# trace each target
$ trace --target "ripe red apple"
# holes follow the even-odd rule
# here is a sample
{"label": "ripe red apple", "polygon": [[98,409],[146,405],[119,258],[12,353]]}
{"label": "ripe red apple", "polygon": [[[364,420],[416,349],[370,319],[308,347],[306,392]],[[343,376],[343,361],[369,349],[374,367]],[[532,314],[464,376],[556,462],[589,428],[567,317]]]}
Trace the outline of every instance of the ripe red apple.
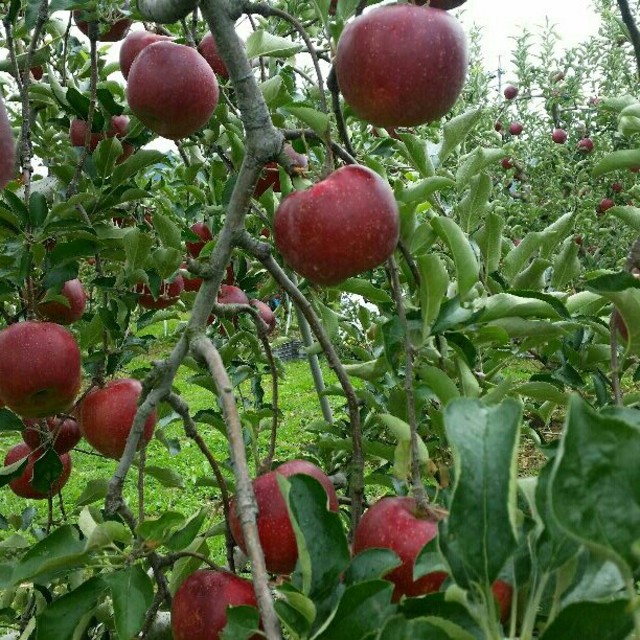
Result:
{"label": "ripe red apple", "polygon": [[206,243],[212,240],[213,236],[211,230],[205,222],[195,222],[190,228],[191,231],[199,237],[202,241],[190,241],[186,242],[186,247],[190,256],[197,258],[200,254]]}
{"label": "ripe red apple", "polygon": [[198,50],[210,66],[215,73],[225,79],[229,79],[229,74],[225,64],[218,51],[215,41],[211,32],[208,32],[201,41],[198,46]]}
{"label": "ripe red apple", "polygon": [[[183,279],[184,291],[188,291],[192,292],[194,291],[198,291],[203,281],[203,278],[196,277],[191,274],[181,274]],[[188,269],[186,263],[182,263],[180,268],[184,270]]]}
{"label": "ripe red apple", "polygon": [[[109,129],[105,132],[92,132],[90,136],[89,149],[92,153],[100,142],[106,138],[114,137],[121,138],[126,136],[129,120],[127,116],[122,115],[111,117]],[[79,119],[75,119],[71,122],[69,135],[72,146],[81,147],[85,146],[85,139],[87,131],[87,122]],[[117,158],[116,163],[119,164],[132,155],[134,148],[130,143],[122,143],[123,153]]]}
{"label": "ripe red apple", "polygon": [[413,571],[416,558],[424,546],[438,535],[438,521],[431,517],[420,518],[416,516],[416,501],[409,497],[386,497],[373,504],[364,514],[355,532],[353,548],[354,555],[369,548],[383,548],[393,550],[403,563],[384,577],[395,584],[393,600],[397,601],[402,595],[417,596],[438,591],[447,576],[447,572],[435,571],[422,577],[418,581],[413,581]]}
{"label": "ripe red apple", "polygon": [[594,144],[592,138],[585,137],[578,141],[577,146],[578,151],[582,153],[587,153],[587,154],[591,153],[594,149]]}
{"label": "ripe red apple", "polygon": [[255,299],[251,299],[249,302],[251,306],[257,309],[262,320],[266,323],[268,327],[267,334],[271,334],[275,330],[276,324],[276,317],[274,313],[269,306],[265,303],[259,300]]}
{"label": "ripe red apple", "polygon": [[73,323],[83,315],[86,302],[86,296],[84,288],[80,280],[78,278],[65,282],[60,294],[68,300],[70,306],[65,306],[63,303],[55,301],[42,302],[38,304],[37,309],[39,316],[48,321],[54,322],[65,325]]}
{"label": "ripe red apple", "polygon": [[31,68],[30,71],[34,79],[34,80],[39,81],[43,76],[44,70],[43,72],[43,67],[38,65]]}
{"label": "ripe red apple", "polygon": [[81,384],[80,351],[73,335],[58,324],[44,322],[26,321],[11,325],[0,332],[0,396],[5,404],[17,414],[24,417],[44,417],[66,412],[72,405]]}
{"label": "ripe red apple", "polygon": [[127,97],[130,108],[143,124],[156,133],[163,137],[175,140],[186,137],[196,132],[208,122],[218,102],[219,90],[215,75],[206,61],[195,49],[168,41],[161,41],[149,45],[141,50],[130,67],[127,88]]}
{"label": "ripe red apple", "polygon": [[249,305],[249,300],[244,291],[237,287],[232,285],[222,284],[218,293],[217,300],[219,304],[242,304]]}
{"label": "ripe red apple", "polygon": [[184,289],[184,281],[182,275],[177,275],[171,282],[163,281],[160,287],[159,295],[156,299],[147,285],[141,283],[136,286],[136,291],[138,294],[138,304],[143,307],[149,309],[165,309],[175,304],[179,299],[181,294]]}
{"label": "ripe red apple", "polygon": [[517,96],[519,92],[518,88],[512,85],[507,85],[504,90],[503,92],[505,99],[509,100],[513,100]]}
{"label": "ripe red apple", "polygon": [[[328,509],[334,512],[338,512],[338,500],[332,483],[322,470],[312,463],[304,460],[291,460],[272,471],[254,479],[253,484],[258,510],[257,525],[260,542],[264,552],[265,561],[268,571],[279,574],[289,574],[294,570],[298,556],[298,552],[294,533],[285,501],[280,491],[277,479],[277,474],[287,477],[297,474],[309,475],[317,479],[324,487],[328,496]],[[245,544],[239,517],[234,498],[230,505],[229,523],[234,539],[246,554],[247,549]]]}
{"label": "ripe red apple", "polygon": [[598,206],[597,211],[599,214],[603,214],[605,212],[609,209],[615,206],[615,202],[610,198],[603,198],[600,202]]}
{"label": "ripe red apple", "polygon": [[626,343],[629,337],[628,330],[627,326],[622,316],[616,308],[613,312],[613,324],[615,328],[620,334]]}
{"label": "ripe red apple", "polygon": [[494,124],[494,130],[497,132],[501,133],[503,130],[503,125],[500,121],[496,121]]}
{"label": "ripe red apple", "polygon": [[413,126],[437,120],[450,111],[462,91],[468,64],[466,37],[458,21],[450,14],[440,9],[404,4],[397,4],[377,7],[355,18],[343,31],[337,46],[335,65],[338,82],[345,99],[357,116],[375,125],[384,127]]}
{"label": "ripe red apple", "polygon": [[135,59],[142,49],[149,45],[159,41],[172,40],[169,36],[162,35],[143,30],[131,31],[124,40],[119,51],[119,62],[122,75],[127,79],[132,64]]}
{"label": "ripe red apple", "polygon": [[53,448],[60,455],[68,452],[76,446],[82,437],[82,435],[78,425],[76,419],[71,416],[66,416],[62,417],[50,417],[45,420],[24,419],[25,428],[22,432],[22,437],[25,442],[33,451],[44,445],[50,440],[53,441]]}
{"label": "ripe red apple", "polygon": [[13,180],[15,173],[15,144],[12,130],[4,103],[0,94],[0,189],[3,189],[9,181]]}
{"label": "ripe red apple", "polygon": [[[119,459],[122,455],[136,413],[137,405],[142,389],[142,385],[138,380],[126,378],[109,381],[103,388],[94,388],[84,397],[77,410],[77,417],[80,430],[85,438],[97,451],[110,458]],[[142,440],[148,443],[153,434],[157,417],[154,409],[145,422]]]}
{"label": "ripe red apple", "polygon": [[[171,609],[171,624],[174,640],[219,640],[227,621],[227,607],[243,605],[257,607],[257,601],[252,583],[231,573],[223,571],[199,570],[193,573],[180,585],[173,599]],[[255,634],[250,640],[258,640],[263,636]]]}
{"label": "ripe red apple", "polygon": [[[278,162],[268,162],[263,169],[261,177],[256,184],[254,193],[255,197],[260,197],[271,186],[276,193],[281,192],[280,176]],[[284,143],[283,150],[291,160],[294,173],[300,174],[304,172],[308,165],[308,159],[306,155],[298,153],[289,143]]]}
{"label": "ripe red apple", "polygon": [[513,586],[502,580],[496,580],[492,585],[492,592],[497,602],[500,621],[504,624],[509,620],[511,611],[511,606],[513,594]]}
{"label": "ripe red apple", "polygon": [[509,126],[509,132],[511,135],[518,136],[522,134],[523,130],[523,125],[519,122],[511,122]]}
{"label": "ripe red apple", "polygon": [[614,193],[618,193],[622,192],[624,188],[622,184],[620,182],[616,182],[611,185],[611,188]]}
{"label": "ripe red apple", "polygon": [[554,143],[559,144],[564,144],[567,140],[568,136],[567,132],[563,129],[559,128],[554,128],[552,135],[552,139]]}
{"label": "ripe red apple", "polygon": [[337,10],[338,0],[331,0],[330,3],[329,10],[328,8],[328,13],[331,17],[335,15]]}
{"label": "ripe red apple", "polygon": [[[41,454],[32,451],[26,443],[19,443],[10,449],[6,455],[4,461],[4,466],[7,466],[19,460],[28,456],[28,462],[22,474],[9,482],[10,489],[17,495],[24,498],[35,499],[46,499],[48,495],[35,489],[31,484],[33,477],[33,466]],[[70,454],[64,453],[60,457],[63,467],[62,473],[52,485],[50,491],[51,495],[55,495],[59,493],[66,483],[70,475],[72,466]]]}
{"label": "ripe red apple", "polygon": [[501,160],[501,166],[502,166],[504,170],[509,170],[513,168],[514,164],[511,158],[507,157],[506,157]]}
{"label": "ripe red apple", "polygon": [[[132,23],[129,19],[124,18],[112,23],[99,23],[99,34],[98,41],[105,42],[114,42],[122,40],[128,31]],[[75,23],[78,28],[83,34],[88,36],[89,29],[89,25],[87,21],[81,19],[84,12],[81,10],[74,10],[73,15]]]}
{"label": "ripe red apple", "polygon": [[399,217],[397,204],[389,184],[372,170],[360,165],[349,165],[336,170],[324,180],[304,191],[293,192],[281,202],[274,219],[274,234],[276,246],[289,265],[301,275],[321,285],[334,285],[347,278],[380,265],[393,253],[399,237]]}

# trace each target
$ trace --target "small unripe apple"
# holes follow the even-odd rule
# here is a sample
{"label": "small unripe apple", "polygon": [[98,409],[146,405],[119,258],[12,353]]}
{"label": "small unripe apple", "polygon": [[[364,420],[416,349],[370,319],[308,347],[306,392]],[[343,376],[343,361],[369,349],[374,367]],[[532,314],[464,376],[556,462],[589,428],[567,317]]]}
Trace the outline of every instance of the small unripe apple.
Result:
{"label": "small unripe apple", "polygon": [[168,41],[161,41],[148,45],[140,51],[130,68],[127,86],[127,100],[132,111],[145,126],[165,138],[176,140],[189,136],[203,127],[209,120],[218,102],[219,90],[215,75],[206,61],[195,49]]}
{"label": "small unripe apple", "polygon": [[[118,459],[122,456],[126,443],[127,438],[131,430],[136,412],[139,398],[142,391],[142,385],[138,380],[127,378],[110,380],[103,388],[95,387],[84,398],[77,408],[77,421],[83,436],[95,449],[107,457]],[[153,434],[156,421],[156,413],[154,409],[145,421],[143,433],[140,442],[149,442]]]}
{"label": "small unripe apple", "polygon": [[62,418],[58,417],[50,417],[45,420],[27,419],[23,420],[25,427],[22,433],[22,437],[25,442],[33,451],[44,445],[50,440],[52,441],[54,450],[60,455],[68,452],[76,446],[82,437],[82,435],[78,425],[76,419],[71,416],[66,416]]}
{"label": "small unripe apple", "polygon": [[218,51],[215,41],[211,32],[208,32],[201,41],[198,47],[198,51],[205,59],[215,73],[225,79],[229,79],[229,74],[225,64]]}
{"label": "small unripe apple", "polygon": [[[298,551],[294,532],[286,503],[281,493],[277,479],[278,474],[287,477],[297,474],[309,475],[320,482],[327,493],[329,510],[338,512],[338,499],[330,479],[313,463],[303,460],[292,460],[280,466],[274,471],[262,475],[253,480],[253,487],[258,508],[257,525],[260,542],[263,549],[266,567],[269,572],[280,574],[290,574],[295,567],[298,556]],[[230,505],[229,523],[234,539],[246,554],[247,550],[234,498]]]}
{"label": "small unripe apple", "polygon": [[384,577],[395,585],[393,596],[395,602],[403,595],[410,596],[419,596],[438,591],[448,574],[442,571],[434,571],[414,581],[413,572],[415,561],[419,553],[425,545],[438,535],[438,520],[429,515],[422,517],[417,514],[417,507],[415,499],[408,497],[386,497],[373,504],[364,514],[355,532],[353,547],[354,554],[372,548],[390,549],[397,554],[402,564]]}
{"label": "small unripe apple", "polygon": [[[33,479],[34,463],[41,457],[41,453],[33,452],[27,444],[23,443],[19,443],[10,449],[7,453],[4,460],[4,466],[7,466],[19,460],[28,456],[27,464],[22,474],[9,482],[9,487],[14,493],[20,497],[32,499],[46,499],[48,495],[37,490],[33,487],[31,483]],[[53,483],[50,490],[51,495],[57,495],[68,481],[72,467],[71,458],[68,453],[64,453],[59,457],[63,467],[61,474]]]}
{"label": "small unripe apple", "polygon": [[189,229],[202,240],[198,241],[187,241],[186,244],[187,251],[191,257],[196,258],[199,256],[206,243],[212,240],[213,236],[211,230],[205,222],[195,222]]}
{"label": "small unripe apple", "polygon": [[69,305],[67,306],[60,302],[54,301],[49,301],[38,303],[37,310],[39,316],[48,321],[64,325],[70,324],[78,320],[83,315],[86,303],[86,294],[83,285],[78,278],[65,282],[60,294],[68,300]]}
{"label": "small unripe apple", "polygon": [[554,143],[559,144],[564,144],[567,140],[568,136],[567,132],[563,129],[559,128],[554,128],[552,135],[552,139]]}
{"label": "small unripe apple", "polygon": [[265,303],[259,300],[255,299],[251,299],[249,302],[251,306],[252,306],[258,310],[260,317],[265,323],[268,327],[267,334],[271,333],[275,330],[276,324],[276,317],[274,313],[269,306]]}
{"label": "small unripe apple", "polygon": [[349,22],[339,38],[334,61],[337,80],[345,99],[357,116],[377,126],[386,127],[414,126],[437,120],[449,112],[459,97],[465,80],[468,62],[466,37],[459,22],[446,11],[428,6],[420,7],[408,4],[382,5],[364,13]]}
{"label": "small unripe apple", "polygon": [[511,122],[509,126],[509,133],[514,136],[518,136],[522,134],[523,130],[523,125],[519,122]]}
{"label": "small unripe apple", "polygon": [[15,144],[11,125],[9,121],[7,112],[0,94],[0,189],[4,189],[7,183],[13,179],[15,174]]}
{"label": "small unripe apple", "polygon": [[141,283],[136,286],[136,291],[138,294],[138,304],[143,307],[149,309],[165,309],[177,303],[184,288],[184,281],[181,275],[177,275],[171,282],[163,281],[161,285],[158,297],[154,297],[151,291],[147,285]]}
{"label": "small unripe apple", "polygon": [[[176,592],[171,605],[171,627],[174,640],[219,640],[223,629],[227,623],[227,607],[244,605],[257,607],[257,601],[252,582],[225,571],[199,570],[190,575],[180,586]],[[255,634],[250,640],[258,640],[263,636]]]}
{"label": "small unripe apple", "polygon": [[577,148],[579,152],[589,154],[594,150],[594,144],[592,138],[586,137],[579,140],[577,144]]}
{"label": "small unripe apple", "polygon": [[609,209],[615,206],[615,202],[610,198],[603,198],[600,202],[598,206],[597,211],[599,214],[603,214],[605,212]]}
{"label": "small unripe apple", "polygon": [[135,59],[142,49],[149,45],[159,41],[172,40],[169,36],[162,35],[142,30],[130,32],[122,43],[119,53],[119,62],[122,75],[127,79],[132,64]]}
{"label": "small unripe apple", "polygon": [[276,246],[289,265],[301,275],[320,285],[334,285],[352,276],[382,264],[395,250],[399,234],[399,221],[398,206],[391,188],[379,175],[364,166],[350,165],[336,170],[324,180],[304,191],[293,192],[282,201],[274,217],[274,235]]}
{"label": "small unripe apple", "polygon": [[[112,23],[99,23],[99,35],[97,40],[103,42],[114,42],[122,40],[128,31],[132,23],[129,19],[124,18]],[[84,35],[88,36],[89,30],[89,25],[87,21],[81,19],[84,12],[81,10],[74,10],[73,15],[75,23],[78,28]]]}
{"label": "small unripe apple", "polygon": [[512,85],[507,85],[504,90],[503,92],[505,99],[510,100],[512,100],[516,98],[519,92],[518,88]]}

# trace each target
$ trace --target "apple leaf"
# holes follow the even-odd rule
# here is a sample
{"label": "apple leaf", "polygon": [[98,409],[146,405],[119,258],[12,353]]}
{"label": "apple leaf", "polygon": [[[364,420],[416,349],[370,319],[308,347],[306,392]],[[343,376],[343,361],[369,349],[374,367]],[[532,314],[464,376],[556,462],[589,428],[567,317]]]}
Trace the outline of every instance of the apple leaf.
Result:
{"label": "apple leaf", "polygon": [[640,453],[640,428],[637,418],[633,423],[623,410],[597,414],[581,397],[573,396],[570,401],[564,435],[555,458],[549,489],[551,511],[559,525],[579,542],[613,557],[625,572],[639,566],[639,561],[632,548],[640,530],[640,468],[637,463]]}
{"label": "apple leaf", "polygon": [[522,407],[516,400],[508,399],[498,405],[488,406],[478,400],[461,398],[451,402],[445,409],[444,416],[446,434],[454,453],[455,478],[449,518],[440,523],[439,543],[457,584],[468,590],[474,583],[490,585],[498,576],[505,563],[517,546],[515,518],[516,494],[517,455]]}
{"label": "apple leaf", "polygon": [[35,640],[71,640],[76,637],[76,629],[86,614],[90,613],[95,607],[107,588],[107,584],[99,575],[88,580],[75,589],[63,595],[52,602],[37,617]]}
{"label": "apple leaf", "polygon": [[578,257],[579,251],[579,245],[570,237],[564,241],[562,248],[555,258],[553,264],[553,273],[551,281],[551,286],[556,290],[561,291],[565,290],[568,283],[579,276],[581,272],[581,264]]}
{"label": "apple leaf", "polygon": [[167,160],[165,154],[159,151],[140,149],[125,161],[114,169],[110,182],[110,187],[113,191],[120,185],[143,169],[154,164],[165,163]]}
{"label": "apple leaf", "polygon": [[0,469],[0,488],[6,485],[14,478],[21,476],[28,462],[27,456],[17,461]]}
{"label": "apple leaf", "polygon": [[30,194],[29,203],[29,220],[32,227],[38,228],[42,226],[48,215],[48,204],[44,195],[38,192],[34,192]]}
{"label": "apple leaf", "polygon": [[295,43],[288,39],[273,35],[262,29],[258,29],[252,33],[246,41],[245,45],[248,58],[267,57],[278,57],[285,58],[297,54],[303,47],[301,44]]}
{"label": "apple leaf", "polygon": [[559,245],[565,240],[567,236],[572,230],[575,224],[575,214],[568,213],[563,215],[543,230],[540,234],[540,254],[542,258],[550,260]]}
{"label": "apple leaf", "polygon": [[471,180],[469,189],[460,202],[458,209],[459,213],[460,227],[468,234],[478,226],[478,221],[484,219],[489,206],[489,201],[492,190],[492,183],[491,179],[487,173],[481,172]]}
{"label": "apple leaf", "polygon": [[619,219],[637,232],[640,232],[640,208],[632,206],[624,206],[618,205],[607,210],[607,216],[614,216]]}
{"label": "apple leaf", "polygon": [[226,611],[227,619],[227,623],[224,628],[221,635],[221,640],[249,640],[254,637],[260,626],[260,616],[258,610],[254,607],[246,605],[228,606]]}
{"label": "apple leaf", "polygon": [[18,416],[8,409],[2,408],[0,411],[0,431],[22,431],[24,428],[24,424]]}
{"label": "apple leaf", "polygon": [[116,164],[117,159],[122,155],[123,150],[122,143],[115,137],[109,137],[99,142],[92,155],[98,175],[103,178],[108,177],[112,172]]}
{"label": "apple leaf", "polygon": [[433,176],[435,172],[433,165],[429,156],[424,138],[410,133],[401,133],[400,137],[406,147],[408,159],[417,170],[423,178],[427,178]]}
{"label": "apple leaf", "polygon": [[541,402],[551,402],[556,405],[562,406],[566,406],[568,402],[568,395],[562,391],[555,385],[551,383],[543,381],[534,381],[524,383],[514,387],[514,391],[521,395],[535,400]]}
{"label": "apple leaf", "polygon": [[456,398],[460,397],[460,392],[454,381],[448,375],[445,371],[438,367],[429,365],[422,365],[417,369],[417,373],[421,381],[425,383],[427,387],[438,399],[442,407],[446,406],[449,402]]}
{"label": "apple leaf", "polygon": [[158,518],[153,520],[146,520],[139,525],[136,530],[137,535],[153,546],[165,543],[169,539],[171,538],[175,531],[183,526],[185,522],[185,518],[182,514],[177,512],[167,511]]}
{"label": "apple leaf", "polygon": [[166,546],[173,551],[181,550],[190,545],[198,534],[207,516],[207,511],[203,508],[183,524],[179,530],[172,534],[166,542]]}
{"label": "apple leaf", "polygon": [[275,600],[275,609],[281,621],[294,637],[307,637],[309,631],[316,617],[316,609],[314,603],[306,596],[299,591],[290,583],[285,582],[278,586],[277,591],[281,597]]}
{"label": "apple leaf", "polygon": [[565,309],[561,315],[555,305],[556,300],[552,301],[548,295],[546,298],[531,297],[523,295],[515,295],[511,293],[498,293],[488,298],[478,319],[479,322],[487,322],[498,319],[508,317],[512,317],[527,318],[531,317],[546,318],[557,318],[568,315]]}
{"label": "apple leaf", "polygon": [[391,304],[391,297],[384,291],[367,280],[359,278],[349,278],[339,284],[336,288],[341,291],[354,294],[359,295],[371,302],[382,304]]}
{"label": "apple leaf", "polygon": [[455,186],[455,182],[449,178],[438,176],[430,177],[415,183],[411,186],[404,189],[400,192],[399,199],[401,202],[412,203],[421,203],[426,201],[430,196],[439,191]]}
{"label": "apple leaf", "polygon": [[42,493],[47,494],[63,472],[63,464],[58,455],[53,448],[49,448],[33,463],[33,477],[31,483],[34,489]]}
{"label": "apple leaf", "polygon": [[438,543],[437,538],[433,538],[419,552],[414,563],[413,574],[413,580],[416,581],[428,574],[436,571],[447,572],[447,568],[443,561],[442,557],[438,548]]}
{"label": "apple leaf", "polygon": [[630,606],[629,600],[616,600],[611,602],[581,602],[570,605],[563,609],[541,636],[541,640],[566,640],[570,638],[598,638],[598,640],[625,640],[633,630],[634,626],[632,617],[629,610]]}
{"label": "apple leaf", "polygon": [[466,112],[447,121],[443,128],[443,141],[438,155],[441,163],[461,144],[469,133],[475,128],[482,118],[484,111],[482,108],[474,108]]}
{"label": "apple leaf", "polygon": [[636,149],[626,149],[611,152],[604,156],[592,169],[592,176],[596,178],[604,174],[622,169],[629,169],[640,166],[640,150]]}
{"label": "apple leaf", "polygon": [[469,182],[482,171],[489,166],[499,161],[504,155],[504,149],[500,148],[494,148],[486,149],[481,147],[477,147],[471,152],[461,159],[456,176],[456,180],[458,191],[462,191]]}
{"label": "apple leaf", "polygon": [[119,638],[134,638],[142,628],[146,613],[153,601],[154,591],[151,579],[138,563],[105,576],[105,581],[109,587],[113,604],[115,626]]}
{"label": "apple leaf", "polygon": [[530,257],[539,250],[542,240],[541,232],[529,232],[521,241],[519,245],[510,250],[503,260],[503,275],[506,280],[510,281],[516,277],[528,262]]}
{"label": "apple leaf", "polygon": [[426,254],[417,257],[416,261],[420,275],[420,301],[423,326],[422,331],[423,339],[428,338],[432,325],[438,316],[449,285],[449,275],[441,258],[434,254]]}
{"label": "apple leaf", "polygon": [[344,574],[343,582],[347,586],[358,583],[367,581],[380,579],[395,568],[400,566],[401,562],[396,553],[389,549],[375,548],[370,548],[362,551],[354,557]]}
{"label": "apple leaf", "polygon": [[502,234],[504,226],[504,218],[498,213],[491,211],[485,217],[485,224],[474,237],[480,249],[483,258],[485,262],[485,273],[491,274],[498,270],[499,265],[502,253],[502,245],[503,239]]}
{"label": "apple leaf", "polygon": [[315,109],[305,106],[289,105],[280,109],[280,110],[300,120],[313,129],[315,133],[321,136],[325,134],[329,126],[329,117],[325,114]]}
{"label": "apple leaf", "polygon": [[[182,249],[181,236],[181,230],[171,218],[156,211],[153,215],[153,226],[163,246],[167,248]],[[191,234],[194,236],[193,240],[199,240],[195,233]]]}

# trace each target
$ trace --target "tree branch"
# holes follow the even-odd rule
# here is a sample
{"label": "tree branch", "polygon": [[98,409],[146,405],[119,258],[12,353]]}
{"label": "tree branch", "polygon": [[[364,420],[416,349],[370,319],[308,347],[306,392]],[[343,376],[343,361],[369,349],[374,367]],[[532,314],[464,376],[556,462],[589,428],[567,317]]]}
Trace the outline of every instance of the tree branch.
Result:
{"label": "tree branch", "polygon": [[146,20],[162,24],[168,24],[180,21],[185,18],[197,7],[199,0],[138,0],[137,5],[139,11]]}
{"label": "tree branch", "polygon": [[638,68],[638,74],[640,77],[640,32],[632,15],[629,5],[628,0],[617,0],[623,21],[628,30],[635,55],[636,61]]}

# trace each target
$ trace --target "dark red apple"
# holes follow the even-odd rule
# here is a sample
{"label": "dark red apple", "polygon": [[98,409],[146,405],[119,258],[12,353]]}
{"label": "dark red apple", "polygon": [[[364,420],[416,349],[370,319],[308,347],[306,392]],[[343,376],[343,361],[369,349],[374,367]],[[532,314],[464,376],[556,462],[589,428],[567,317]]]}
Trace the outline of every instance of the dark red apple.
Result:
{"label": "dark red apple", "polygon": [[622,192],[624,188],[622,184],[620,182],[616,182],[611,185],[611,188],[614,193],[618,193]]}
{"label": "dark red apple", "polygon": [[[187,274],[182,274],[184,287],[184,291],[198,291],[203,281],[203,279],[199,277],[195,277],[187,272]],[[182,263],[180,268],[186,271],[187,267],[187,263]]]}
{"label": "dark red apple", "polygon": [[65,325],[70,324],[81,318],[84,312],[86,301],[86,296],[84,288],[80,280],[78,278],[65,282],[60,294],[68,300],[69,306],[65,306],[63,303],[55,301],[42,302],[38,304],[37,311],[39,316],[48,321],[54,322]]}
{"label": "dark red apple", "polygon": [[119,62],[122,75],[127,79],[132,64],[135,59],[142,49],[149,45],[159,41],[172,40],[169,36],[162,35],[143,30],[131,31],[124,40],[119,51]]}
{"label": "dark red apple", "polygon": [[[121,138],[126,136],[129,120],[127,116],[121,115],[111,117],[109,129],[105,132],[92,132],[90,136],[89,149],[92,153],[95,149],[101,140],[111,137]],[[87,132],[87,122],[79,119],[75,119],[71,122],[69,135],[72,146],[81,147],[85,146],[85,140]],[[133,153],[134,147],[127,143],[123,143],[123,152],[115,162],[121,163]]]}
{"label": "dark red apple", "polygon": [[208,122],[218,102],[219,90],[215,75],[206,61],[195,49],[168,41],[161,41],[149,45],[142,49],[131,65],[127,86],[127,97],[130,108],[143,124],[162,137],[177,140],[188,136],[196,132]]}
{"label": "dark red apple", "polygon": [[165,309],[177,303],[184,288],[184,281],[182,275],[177,275],[171,282],[165,281],[161,284],[159,294],[156,299],[147,285],[139,283],[136,287],[136,291],[138,294],[138,304],[143,307],[149,309]]}
{"label": "dark red apple", "polygon": [[251,299],[249,302],[251,306],[252,306],[258,310],[260,317],[265,323],[268,327],[267,334],[271,334],[275,330],[276,324],[276,317],[274,313],[269,306],[265,303],[259,300],[255,299]]}
{"label": "dark red apple", "polygon": [[500,619],[503,624],[509,620],[511,611],[511,606],[513,594],[513,586],[502,580],[496,580],[492,585],[492,590],[494,597],[497,602],[499,615]]}
{"label": "dark red apple", "polygon": [[[132,23],[129,19],[124,18],[111,23],[99,23],[99,34],[98,41],[105,42],[114,42],[122,40],[128,31]],[[81,10],[74,10],[73,13],[75,23],[78,28],[83,34],[88,36],[89,29],[89,25],[87,21],[81,19],[84,12]]]}
{"label": "dark red apple", "polygon": [[497,120],[494,124],[494,130],[499,133],[501,133],[502,132],[504,127],[503,126],[502,122],[498,121]]}
{"label": "dark red apple", "polygon": [[402,564],[384,577],[395,584],[393,600],[397,601],[402,595],[411,596],[418,596],[438,591],[447,576],[447,572],[435,571],[413,581],[413,572],[415,561],[419,553],[425,545],[438,535],[438,521],[432,517],[417,517],[416,512],[416,501],[409,497],[386,497],[373,504],[364,514],[355,532],[353,554],[372,548],[390,549],[397,554]]}
{"label": "dark red apple", "polygon": [[523,125],[519,122],[511,122],[509,126],[509,132],[511,135],[518,136],[522,134],[523,130]]}
{"label": "dark red apple", "polygon": [[25,321],[11,325],[0,332],[0,396],[5,404],[17,414],[24,417],[45,417],[65,412],[71,408],[81,384],[81,360],[80,351],[73,335],[60,325],[46,322]]}
{"label": "dark red apple", "polygon": [[[294,570],[298,555],[297,544],[285,500],[282,495],[277,480],[277,474],[287,477],[297,474],[309,475],[317,479],[324,487],[328,496],[328,509],[334,512],[338,512],[338,500],[332,483],[323,471],[312,463],[304,460],[292,460],[282,465],[275,470],[258,477],[252,483],[259,511],[257,519],[258,532],[268,571],[278,574],[289,574]],[[230,505],[229,522],[233,537],[243,551],[247,551],[234,498]]]}
{"label": "dark red apple", "polygon": [[[219,640],[227,621],[227,607],[243,605],[257,607],[257,601],[252,583],[231,573],[223,571],[199,570],[190,575],[179,587],[173,599],[171,609],[171,626],[174,640]],[[250,640],[258,640],[263,636],[255,634]]]}
{"label": "dark red apple", "polygon": [[625,342],[627,342],[629,337],[628,330],[627,326],[622,316],[616,308],[613,312],[613,324],[614,328],[618,331]]}
{"label": "dark red apple", "polygon": [[504,94],[505,99],[509,100],[513,100],[517,96],[519,92],[518,88],[512,85],[507,85],[504,90],[503,94]]}
{"label": "dark red apple", "polygon": [[554,128],[552,135],[552,139],[554,143],[559,144],[564,144],[567,140],[568,136],[567,132],[563,129],[559,128]]}
{"label": "dark red apple", "polygon": [[217,297],[217,302],[220,304],[241,304],[248,305],[250,301],[244,291],[237,287],[232,285],[222,284]]}
{"label": "dark red apple", "polygon": [[25,428],[22,432],[22,437],[25,443],[33,450],[46,445],[48,441],[52,441],[54,450],[60,455],[68,452],[76,446],[82,437],[82,435],[78,425],[76,419],[71,416],[66,416],[62,417],[50,417],[42,420],[30,419],[24,419]]}
{"label": "dark red apple", "polygon": [[507,157],[506,157],[501,160],[501,166],[502,166],[504,170],[509,170],[513,168],[514,164],[511,158]]}
{"label": "dark red apple", "polygon": [[420,7],[408,4],[395,4],[377,7],[357,17],[346,26],[339,40],[335,58],[335,68],[339,85],[345,99],[357,116],[375,125],[386,127],[413,126],[437,120],[450,111],[461,92],[465,79],[468,62],[466,37],[458,21],[450,13],[431,7]]}
{"label": "dark red apple", "polygon": [[206,243],[212,240],[213,236],[211,230],[205,222],[195,222],[190,228],[191,231],[201,239],[201,241],[190,241],[186,242],[187,251],[191,257],[196,258],[199,256]]}
{"label": "dark red apple", "polygon": [[605,212],[609,209],[615,206],[615,202],[610,198],[603,198],[600,202],[598,206],[597,211],[599,214],[603,214]]}
{"label": "dark red apple", "polygon": [[333,16],[335,15],[337,10],[338,0],[331,0],[328,12],[329,15]]}
{"label": "dark red apple", "polygon": [[[48,495],[37,490],[31,485],[34,464],[40,456],[40,454],[32,451],[26,443],[19,443],[10,449],[6,455],[4,461],[4,466],[7,466],[19,460],[28,456],[28,462],[21,476],[15,478],[9,482],[10,489],[17,495],[24,498],[35,499],[46,499]],[[70,456],[67,452],[59,456],[63,466],[62,473],[51,486],[50,493],[52,496],[58,494],[67,482],[71,472],[72,465]]]}
{"label": "dark red apple", "polygon": [[[279,193],[281,190],[279,167],[278,162],[268,162],[263,169],[262,174],[256,185],[254,193],[255,197],[260,197],[271,186],[274,192]],[[308,165],[308,159],[306,155],[298,153],[289,143],[284,143],[283,150],[291,160],[294,174],[302,174]]]}
{"label": "dark red apple", "polygon": [[43,72],[43,67],[38,65],[31,68],[30,71],[33,77],[36,81],[39,81],[43,76],[44,70]]}
{"label": "dark red apple", "polygon": [[276,246],[289,265],[301,275],[320,285],[334,285],[347,278],[380,265],[393,253],[399,237],[399,217],[397,204],[389,184],[372,170],[360,165],[350,165],[334,171],[329,177],[306,190],[293,192],[282,201],[274,217],[274,234]]}
{"label": "dark red apple", "polygon": [[4,103],[0,94],[0,189],[4,188],[8,182],[14,178],[16,169],[15,164],[15,144],[12,130]]}
{"label": "dark red apple", "polygon": [[585,137],[578,141],[577,148],[579,152],[589,154],[594,150],[594,144],[592,138]]}
{"label": "dark red apple", "polygon": [[[138,380],[126,378],[109,381],[104,387],[92,389],[84,398],[78,407],[77,412],[78,424],[83,436],[97,451],[110,458],[119,459],[122,455],[136,413],[138,400],[142,390],[142,385]],[[148,443],[153,434],[156,421],[156,413],[154,409],[145,422],[142,440]]]}
{"label": "dark red apple", "polygon": [[215,73],[225,79],[229,79],[229,74],[225,64],[218,51],[215,41],[211,32],[208,32],[201,41],[198,46],[198,50],[210,66]]}

